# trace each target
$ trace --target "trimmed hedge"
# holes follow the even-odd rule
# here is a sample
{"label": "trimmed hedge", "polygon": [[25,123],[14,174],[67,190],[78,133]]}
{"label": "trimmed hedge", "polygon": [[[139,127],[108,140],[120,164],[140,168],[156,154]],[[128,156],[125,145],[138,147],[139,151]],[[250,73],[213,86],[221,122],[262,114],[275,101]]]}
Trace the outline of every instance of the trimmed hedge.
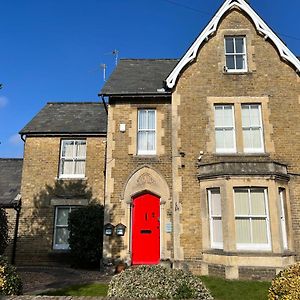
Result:
{"label": "trimmed hedge", "polygon": [[170,269],[159,265],[147,266],[142,266],[128,269],[113,277],[109,284],[108,293],[108,298],[140,299],[188,299],[211,300],[213,298],[200,279],[200,278],[191,274],[178,269]]}
{"label": "trimmed hedge", "polygon": [[16,268],[8,263],[6,259],[1,256],[0,257],[0,295],[18,295],[22,294],[22,287],[23,287],[21,279],[17,273]]}
{"label": "trimmed hedge", "polygon": [[68,227],[70,231],[69,239],[70,251],[71,256],[74,266],[81,267],[95,268],[99,267],[102,256],[103,227],[104,210],[103,206],[96,204],[90,204],[90,205],[71,211],[69,216]]}
{"label": "trimmed hedge", "polygon": [[268,297],[269,300],[278,300],[276,299],[285,300],[289,300],[300,299],[300,263],[297,263],[285,269],[275,276],[275,277],[272,281],[271,286],[269,290]]}
{"label": "trimmed hedge", "polygon": [[8,230],[8,226],[7,217],[6,213],[4,209],[0,208],[0,254],[1,256],[4,252],[7,246],[9,241]]}

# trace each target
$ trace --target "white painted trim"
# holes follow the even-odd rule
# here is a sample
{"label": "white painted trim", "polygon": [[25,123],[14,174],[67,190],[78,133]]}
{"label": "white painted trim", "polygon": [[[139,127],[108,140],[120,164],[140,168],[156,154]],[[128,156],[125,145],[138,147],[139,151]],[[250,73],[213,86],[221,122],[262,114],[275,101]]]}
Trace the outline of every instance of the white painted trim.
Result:
{"label": "white painted trim", "polygon": [[284,193],[285,193],[285,189],[281,189],[280,187],[279,192],[280,217],[281,229],[282,237],[282,241],[284,250],[286,250],[288,249],[287,230],[286,224],[285,209],[284,203],[286,199]]}
{"label": "white painted trim", "polygon": [[168,88],[173,88],[175,85],[178,77],[183,68],[191,61],[196,57],[199,49],[203,42],[207,40],[217,29],[219,23],[224,14],[228,11],[235,6],[239,8],[249,15],[255,26],[258,32],[266,38],[269,38],[275,45],[281,57],[285,60],[289,61],[295,67],[298,72],[300,72],[300,62],[297,58],[284,44],[281,40],[271,29],[256,13],[244,0],[226,0],[205,28],[185,54],[167,78],[166,80],[166,84]]}

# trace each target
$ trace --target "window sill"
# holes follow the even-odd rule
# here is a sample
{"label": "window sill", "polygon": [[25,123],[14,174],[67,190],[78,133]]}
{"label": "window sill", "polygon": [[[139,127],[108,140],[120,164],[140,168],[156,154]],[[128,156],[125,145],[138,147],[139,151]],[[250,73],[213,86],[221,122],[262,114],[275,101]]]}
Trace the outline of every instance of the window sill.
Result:
{"label": "window sill", "polygon": [[51,251],[48,252],[52,254],[69,253],[70,251],[70,249],[53,249],[52,247]]}
{"label": "window sill", "polygon": [[216,152],[212,154],[217,157],[225,157],[223,156],[230,157],[268,157],[271,155],[268,153],[264,152],[260,152],[244,153],[246,152],[240,153],[219,153]]}
{"label": "window sill", "polygon": [[223,75],[250,75],[254,72],[252,72],[248,70],[249,71],[240,71],[236,72],[228,71],[224,72],[226,71],[223,71]]}
{"label": "window sill", "polygon": [[203,250],[203,254],[219,255],[230,256],[246,256],[246,257],[250,256],[273,257],[278,257],[295,256],[296,254],[295,252],[286,250],[284,252],[280,253],[275,253],[271,251],[273,250],[268,251],[264,250],[243,250],[229,251],[225,251],[221,249],[209,249],[204,251]]}
{"label": "window sill", "polygon": [[89,178],[85,177],[56,177],[55,180],[60,181],[85,181]]}

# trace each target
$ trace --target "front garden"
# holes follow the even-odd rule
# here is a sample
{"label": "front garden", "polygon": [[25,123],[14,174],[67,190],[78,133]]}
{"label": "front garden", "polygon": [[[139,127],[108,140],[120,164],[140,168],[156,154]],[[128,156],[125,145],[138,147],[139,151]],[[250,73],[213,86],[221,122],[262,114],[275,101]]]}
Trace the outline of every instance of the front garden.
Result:
{"label": "front garden", "polygon": [[[219,278],[202,276],[201,279],[210,291],[215,300],[241,300],[239,299],[248,300],[266,300],[267,298],[268,290],[270,286],[270,282],[250,281],[238,281],[236,280],[232,281]],[[107,296],[108,285],[97,283],[92,284],[76,285],[70,287],[54,291],[50,291],[42,294],[44,295],[63,296]]]}

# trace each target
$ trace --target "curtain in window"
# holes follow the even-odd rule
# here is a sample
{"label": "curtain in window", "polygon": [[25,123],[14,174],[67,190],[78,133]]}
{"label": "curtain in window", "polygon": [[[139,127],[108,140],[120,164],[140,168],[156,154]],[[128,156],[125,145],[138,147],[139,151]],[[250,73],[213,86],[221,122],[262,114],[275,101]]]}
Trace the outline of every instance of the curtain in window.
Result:
{"label": "curtain in window", "polygon": [[255,105],[242,105],[242,118],[243,136],[244,148],[248,151],[262,151],[263,147],[262,132],[262,127],[260,111],[260,105],[253,104]]}
{"label": "curtain in window", "polygon": [[138,153],[145,153],[149,152],[154,153],[155,151],[155,142],[156,138],[155,125],[155,110],[151,109],[153,110],[139,110],[138,113]]}
{"label": "curtain in window", "polygon": [[58,207],[56,210],[56,222],[55,237],[54,241],[57,248],[63,248],[68,247],[69,230],[68,229],[68,220],[70,209],[71,208],[64,208]]}
{"label": "curtain in window", "polygon": [[84,176],[85,172],[86,147],[86,140],[63,140],[62,143],[61,159],[60,170],[60,174],[66,177],[66,176],[75,177]]}
{"label": "curtain in window", "polygon": [[222,216],[221,199],[220,190],[216,188],[217,189],[209,189],[208,191],[209,203],[209,211],[211,235],[211,244],[213,248],[223,248],[223,239],[222,220]]}
{"label": "curtain in window", "polygon": [[215,105],[215,125],[216,147],[216,151],[223,152],[232,152],[235,148],[235,134],[234,127],[233,106],[231,105]]}

